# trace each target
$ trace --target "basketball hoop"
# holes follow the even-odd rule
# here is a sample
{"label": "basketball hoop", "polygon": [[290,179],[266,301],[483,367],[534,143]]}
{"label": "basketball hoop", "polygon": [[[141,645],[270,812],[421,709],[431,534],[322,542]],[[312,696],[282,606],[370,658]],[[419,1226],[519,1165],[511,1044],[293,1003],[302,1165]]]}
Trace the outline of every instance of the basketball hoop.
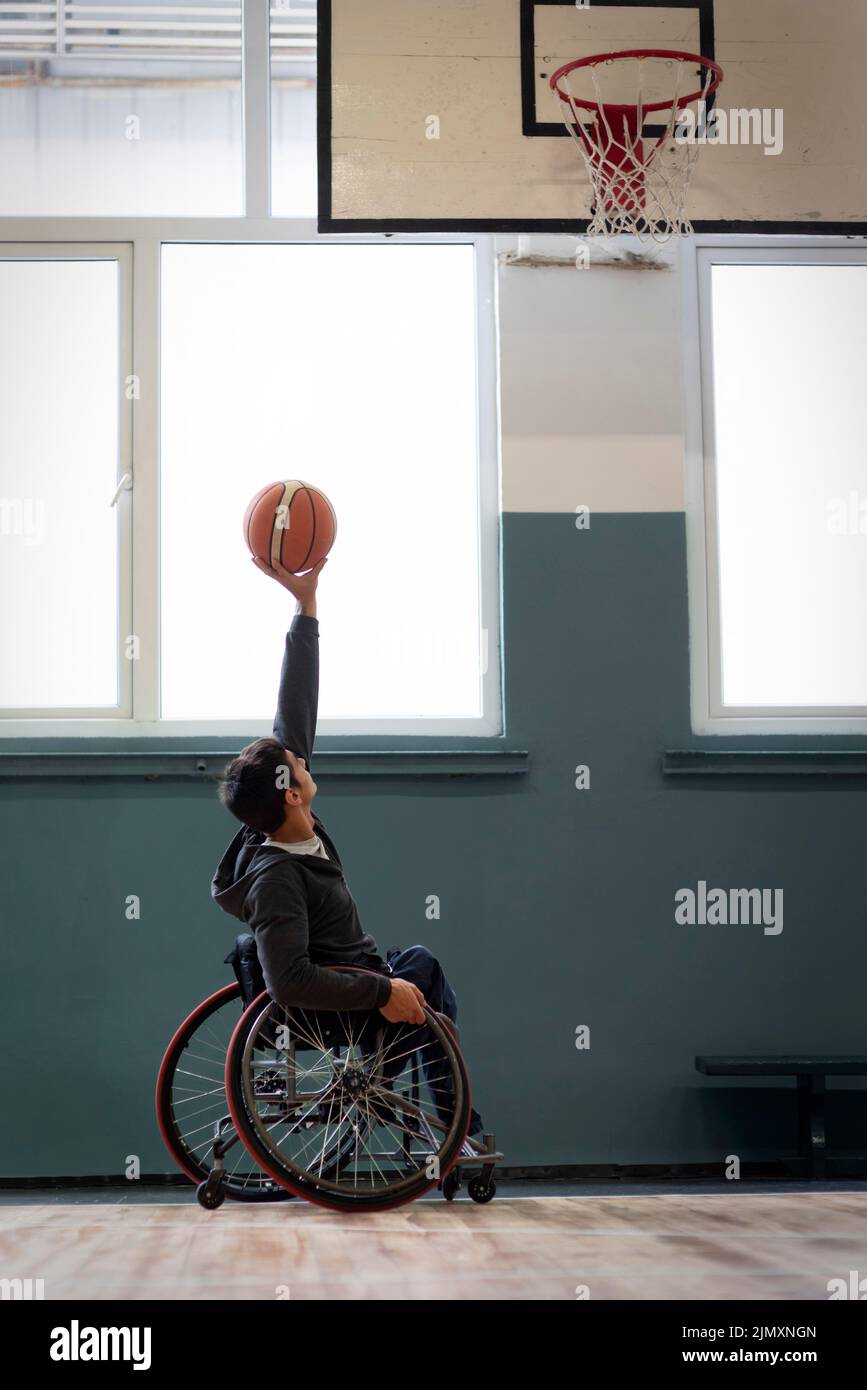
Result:
{"label": "basketball hoop", "polygon": [[[577,143],[586,164],[595,197],[587,233],[590,238],[631,234],[642,242],[662,244],[675,235],[690,235],[693,229],[683,210],[699,142],[677,133],[690,117],[695,131],[695,118],[690,108],[698,105],[700,122],[706,113],[706,103],[722,82],[723,70],[714,60],[687,52],[658,49],[638,49],[601,54],[575,60],[557,69],[548,83],[559,98],[566,128]],[[572,89],[582,77],[591,81],[594,97],[577,95]],[[682,91],[694,84],[687,79],[690,69],[697,68],[701,84],[696,90]],[[658,123],[648,124],[647,116],[664,112]],[[623,102],[623,92],[638,99]]]}

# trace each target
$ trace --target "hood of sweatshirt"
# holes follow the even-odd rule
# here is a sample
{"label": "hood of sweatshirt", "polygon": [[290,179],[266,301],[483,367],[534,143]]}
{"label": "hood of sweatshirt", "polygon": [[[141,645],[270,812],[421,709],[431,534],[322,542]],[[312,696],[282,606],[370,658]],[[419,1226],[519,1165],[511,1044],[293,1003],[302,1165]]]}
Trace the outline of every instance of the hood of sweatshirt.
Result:
{"label": "hood of sweatshirt", "polygon": [[343,870],[335,848],[318,817],[313,814],[314,827],[329,857],[325,859],[317,855],[298,855],[290,853],[278,846],[265,844],[266,835],[245,826],[235,835],[218,865],[211,884],[211,896],[223,910],[239,920],[244,921],[244,904],[251,887],[264,872],[272,872],[343,878]]}

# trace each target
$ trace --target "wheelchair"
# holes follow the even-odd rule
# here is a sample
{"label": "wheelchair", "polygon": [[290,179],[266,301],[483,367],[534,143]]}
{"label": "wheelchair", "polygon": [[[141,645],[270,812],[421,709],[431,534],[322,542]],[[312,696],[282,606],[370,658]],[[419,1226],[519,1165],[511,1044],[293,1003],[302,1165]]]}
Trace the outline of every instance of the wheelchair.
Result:
{"label": "wheelchair", "polygon": [[[448,1201],[457,1196],[465,1168],[478,1168],[466,1186],[472,1201],[485,1204],[495,1196],[494,1167],[502,1159],[492,1134],[469,1137],[470,1083],[454,1023],[425,1006],[425,1025],[389,1024],[378,1011],[324,1012],[278,1005],[264,990],[252,936],[242,936],[229,957],[238,978],[201,1003],[180,1026],[166,1050],[157,1081],[156,1104],[159,1129],[173,1159],[196,1186],[199,1204],[215,1210],[228,1198],[251,1202],[300,1198],[336,1211],[383,1211],[408,1203],[437,1187]],[[355,973],[376,972],[334,965]]]}

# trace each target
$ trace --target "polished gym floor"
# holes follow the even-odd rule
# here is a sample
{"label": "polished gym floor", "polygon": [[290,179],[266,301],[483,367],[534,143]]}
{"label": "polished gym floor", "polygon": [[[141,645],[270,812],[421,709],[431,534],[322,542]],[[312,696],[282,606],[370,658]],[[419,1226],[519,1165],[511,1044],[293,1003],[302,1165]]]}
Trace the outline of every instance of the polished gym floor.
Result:
{"label": "polished gym floor", "polygon": [[386,1214],[345,1217],[298,1201],[251,1207],[229,1202],[216,1212],[204,1212],[185,1189],[44,1191],[0,1192],[0,1272],[44,1280],[45,1299],[305,1299],[464,1300],[687,1299],[703,1300],[790,1299],[827,1300],[829,1281],[867,1273],[867,1184],[745,1184],[737,1191],[703,1183],[677,1188],[503,1182],[493,1203],[479,1207],[462,1194],[449,1205],[438,1195]]}

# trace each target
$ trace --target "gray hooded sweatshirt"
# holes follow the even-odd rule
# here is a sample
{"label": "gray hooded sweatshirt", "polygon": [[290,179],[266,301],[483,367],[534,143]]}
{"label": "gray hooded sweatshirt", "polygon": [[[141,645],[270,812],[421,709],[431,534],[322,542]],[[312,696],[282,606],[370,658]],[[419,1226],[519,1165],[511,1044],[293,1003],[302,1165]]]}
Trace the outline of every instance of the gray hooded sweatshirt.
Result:
{"label": "gray hooded sweatshirt", "polygon": [[[313,813],[314,826],[328,857],[286,852],[281,846],[264,844],[266,836],[245,826],[236,834],[218,866],[211,885],[212,898],[224,910],[252,930],[267,989],[276,1002],[290,1006],[330,1010],[375,1008],[386,1004],[392,990],[388,968],[374,938],[364,932],[335,847],[322,821]],[[296,613],[286,637],[274,734],[280,743],[310,765],[317,718],[319,675],[319,628],[317,619]],[[327,965],[356,966],[375,971],[376,975],[329,969]]]}

